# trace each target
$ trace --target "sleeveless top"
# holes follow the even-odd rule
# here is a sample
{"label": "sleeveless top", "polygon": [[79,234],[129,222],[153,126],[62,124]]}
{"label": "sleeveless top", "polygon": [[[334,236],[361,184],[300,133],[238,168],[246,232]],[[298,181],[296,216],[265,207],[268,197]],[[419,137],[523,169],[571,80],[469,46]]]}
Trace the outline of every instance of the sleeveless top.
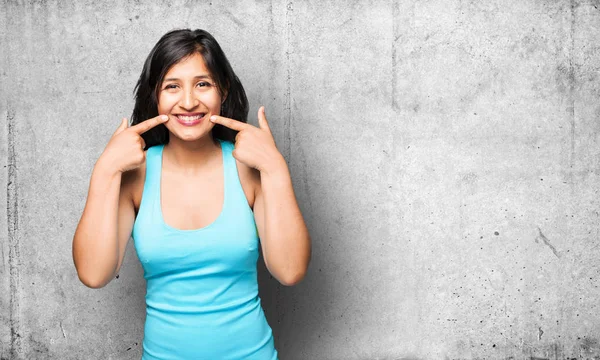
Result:
{"label": "sleeveless top", "polygon": [[233,146],[232,142],[220,141],[224,174],[224,201],[221,213],[214,222],[202,228],[191,230],[179,230],[166,224],[162,215],[160,191],[163,145],[149,147],[146,156],[146,175],[140,207],[134,223],[132,235],[136,251],[143,268],[147,286],[146,297],[146,317],[144,331],[142,360],[194,359],[240,359],[277,360],[277,355],[271,329],[266,320],[258,294],[257,267],[259,240],[252,210],[249,206],[238,176],[237,166],[232,155]]}

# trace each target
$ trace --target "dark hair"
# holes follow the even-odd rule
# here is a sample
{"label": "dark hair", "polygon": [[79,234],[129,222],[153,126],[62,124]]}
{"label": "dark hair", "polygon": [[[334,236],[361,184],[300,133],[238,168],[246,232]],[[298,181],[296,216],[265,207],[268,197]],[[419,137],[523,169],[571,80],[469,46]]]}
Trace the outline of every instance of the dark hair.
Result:
{"label": "dark hair", "polygon": [[[169,31],[160,39],[151,51],[144,64],[142,72],[134,89],[135,97],[135,104],[131,118],[133,126],[150,118],[158,116],[158,90],[161,85],[165,75],[172,66],[195,53],[199,53],[203,58],[208,69],[216,84],[221,96],[227,96],[221,107],[221,116],[227,117],[247,123],[248,101],[243,87],[218,43],[210,33],[200,29],[193,30],[187,29]],[[142,136],[146,144],[146,149],[155,145],[169,143],[169,132],[165,125],[161,124],[146,132]],[[216,123],[211,133],[214,138],[233,141],[237,132]]]}

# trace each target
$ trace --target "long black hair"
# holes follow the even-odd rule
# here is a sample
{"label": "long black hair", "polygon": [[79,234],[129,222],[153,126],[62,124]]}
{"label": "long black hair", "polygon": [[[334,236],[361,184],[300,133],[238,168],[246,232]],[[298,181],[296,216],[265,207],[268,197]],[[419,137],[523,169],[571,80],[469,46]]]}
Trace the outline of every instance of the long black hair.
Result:
{"label": "long black hair", "polygon": [[[158,91],[166,74],[171,67],[189,56],[198,53],[202,56],[209,71],[222,97],[226,97],[221,109],[221,116],[231,118],[239,121],[246,122],[249,108],[246,94],[243,87],[218,43],[211,34],[204,30],[181,29],[168,32],[160,39],[151,51],[144,64],[142,72],[134,89],[135,97],[135,104],[131,118],[133,126],[150,118],[158,116]],[[165,125],[161,124],[142,134],[147,148],[156,145],[169,143],[169,132]],[[230,141],[234,141],[237,132],[219,124],[215,124],[212,133],[213,138]]]}

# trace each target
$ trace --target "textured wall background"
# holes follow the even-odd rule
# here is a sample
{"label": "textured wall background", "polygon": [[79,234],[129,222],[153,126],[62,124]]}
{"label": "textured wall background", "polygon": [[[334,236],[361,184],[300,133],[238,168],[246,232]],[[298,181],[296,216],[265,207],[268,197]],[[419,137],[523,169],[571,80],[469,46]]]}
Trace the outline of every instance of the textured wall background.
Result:
{"label": "textured wall background", "polygon": [[130,245],[120,277],[100,291],[79,284],[71,258],[71,240],[84,204],[91,169],[122,117],[131,115],[132,91],[147,53],[162,34],[176,27],[206,28],[218,39],[249,94],[252,123],[259,105],[264,104],[279,147],[291,166],[295,189],[313,238],[313,259],[306,280],[292,288],[278,286],[261,265],[261,296],[282,359],[600,359],[600,220],[600,3],[596,0],[468,0],[316,2],[306,1],[165,1],[141,5],[138,1],[62,2],[56,1],[2,1],[0,16],[0,163],[0,199],[1,243],[0,292],[0,358],[5,359],[139,359],[143,332],[145,283],[134,249]]}

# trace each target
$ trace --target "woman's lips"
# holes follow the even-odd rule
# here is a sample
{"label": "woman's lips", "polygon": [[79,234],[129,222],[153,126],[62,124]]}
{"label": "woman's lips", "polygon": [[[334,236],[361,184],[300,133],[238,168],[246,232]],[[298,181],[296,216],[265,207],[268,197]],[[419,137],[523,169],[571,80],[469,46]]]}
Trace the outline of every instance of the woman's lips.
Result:
{"label": "woman's lips", "polygon": [[206,114],[202,113],[197,113],[193,114],[180,114],[174,115],[179,123],[185,126],[193,126],[201,122],[203,118]]}

